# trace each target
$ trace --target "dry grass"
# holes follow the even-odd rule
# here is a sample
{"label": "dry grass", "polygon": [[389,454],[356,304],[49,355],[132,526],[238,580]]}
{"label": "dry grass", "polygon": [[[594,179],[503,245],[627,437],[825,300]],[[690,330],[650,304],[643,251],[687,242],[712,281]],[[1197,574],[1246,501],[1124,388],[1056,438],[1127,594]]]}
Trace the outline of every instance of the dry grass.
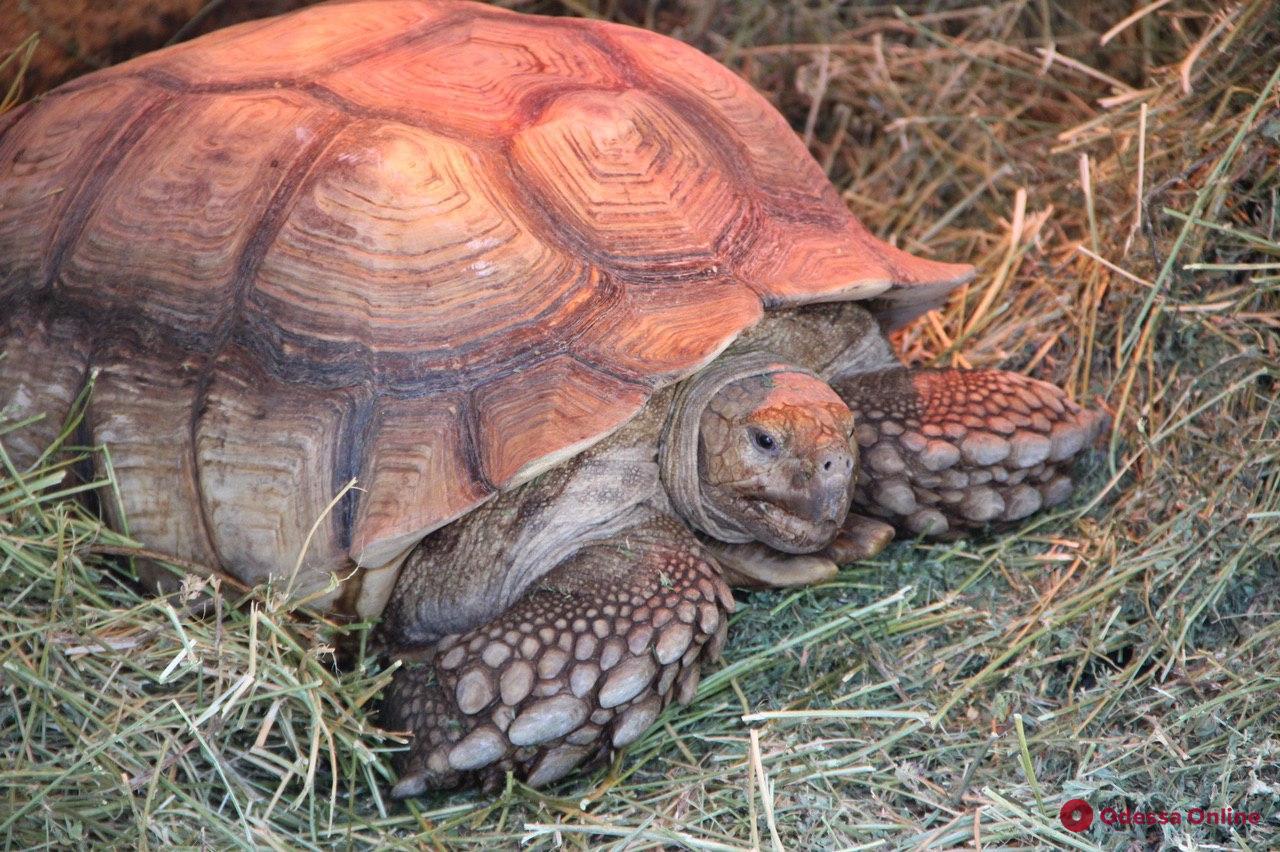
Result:
{"label": "dry grass", "polygon": [[[1280,22],[1273,2],[918,3],[900,6],[819,2],[688,4],[564,1],[522,7],[627,19],[681,35],[719,57],[776,99],[865,223],[910,251],[978,263],[979,281],[897,340],[910,361],[1017,369],[1062,384],[1114,415],[1114,437],[1084,463],[1082,497],[1010,534],[944,545],[904,542],[819,589],[743,595],[723,667],[705,677],[694,705],[672,711],[615,766],[538,793],[514,784],[498,795],[461,794],[398,805],[385,801],[386,753],[397,746],[368,717],[386,675],[371,662],[339,668],[330,650],[342,629],[292,613],[267,592],[245,607],[229,594],[219,621],[140,596],[101,553],[128,545],[67,499],[58,467],[0,473],[0,835],[7,846],[508,846],[753,848],[1146,847],[1272,849],[1280,844],[1280,411]],[[1223,806],[1262,812],[1263,824],[1244,830],[1205,826],[1104,827],[1073,836],[1056,819],[1062,802],[1078,795],[1101,807],[1165,810]]]}

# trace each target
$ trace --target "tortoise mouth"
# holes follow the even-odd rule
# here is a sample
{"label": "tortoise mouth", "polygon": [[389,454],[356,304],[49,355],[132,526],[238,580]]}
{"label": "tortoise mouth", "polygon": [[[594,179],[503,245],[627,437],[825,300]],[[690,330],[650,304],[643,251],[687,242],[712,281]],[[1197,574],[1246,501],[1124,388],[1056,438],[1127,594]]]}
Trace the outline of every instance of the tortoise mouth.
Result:
{"label": "tortoise mouth", "polygon": [[842,511],[833,512],[828,516],[816,518],[793,511],[784,501],[762,497],[740,497],[732,500],[741,524],[756,540],[778,551],[794,554],[812,553],[828,546],[836,537],[848,508],[845,502]]}

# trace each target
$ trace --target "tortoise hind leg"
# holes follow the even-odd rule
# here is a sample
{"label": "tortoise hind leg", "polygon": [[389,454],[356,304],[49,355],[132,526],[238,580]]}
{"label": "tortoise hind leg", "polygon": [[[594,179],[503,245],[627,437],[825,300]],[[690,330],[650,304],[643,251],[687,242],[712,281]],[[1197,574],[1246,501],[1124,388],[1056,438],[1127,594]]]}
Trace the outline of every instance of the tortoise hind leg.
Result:
{"label": "tortoise hind leg", "polygon": [[511,770],[533,786],[545,785],[636,740],[673,698],[686,703],[696,688],[702,658],[719,656],[733,599],[715,564],[703,555],[693,535],[671,519],[657,515],[604,541],[587,544],[541,579],[501,616],[468,632],[444,637],[431,649],[425,662],[406,665],[395,677],[384,708],[386,726],[410,730],[415,737],[392,795],[404,797],[475,781],[492,788]]}
{"label": "tortoise hind leg", "polygon": [[912,533],[937,536],[1020,519],[1066,500],[1073,487],[1069,469],[1077,454],[1106,427],[1105,414],[1080,408],[1053,385],[1012,373],[992,370],[893,369],[845,377],[831,384],[855,413],[855,434],[862,454],[854,507]]}

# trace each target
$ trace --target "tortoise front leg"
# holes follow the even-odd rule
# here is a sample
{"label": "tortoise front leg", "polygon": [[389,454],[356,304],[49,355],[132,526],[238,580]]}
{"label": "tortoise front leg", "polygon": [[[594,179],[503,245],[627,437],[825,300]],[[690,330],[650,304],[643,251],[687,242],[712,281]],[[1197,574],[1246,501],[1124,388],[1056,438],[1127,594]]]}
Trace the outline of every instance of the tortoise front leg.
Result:
{"label": "tortoise front leg", "polygon": [[673,698],[686,703],[697,688],[701,659],[719,657],[734,601],[717,568],[686,528],[666,516],[654,516],[606,541],[587,544],[532,586],[509,610],[485,625],[440,639],[426,662],[408,664],[396,675],[385,703],[386,725],[411,731],[415,737],[392,795],[404,797],[474,782],[493,787],[511,770],[533,787],[548,784],[637,740]]}
{"label": "tortoise front leg", "polygon": [[1104,413],[1082,409],[1052,385],[1017,374],[993,370],[948,370],[896,368],[844,377],[830,383],[855,413],[855,436],[860,448],[860,467],[853,508],[879,518],[906,532],[936,536],[1022,519],[1041,508],[1059,504],[1070,495],[1073,485],[1068,469],[1079,452],[1096,438],[1108,422]]}

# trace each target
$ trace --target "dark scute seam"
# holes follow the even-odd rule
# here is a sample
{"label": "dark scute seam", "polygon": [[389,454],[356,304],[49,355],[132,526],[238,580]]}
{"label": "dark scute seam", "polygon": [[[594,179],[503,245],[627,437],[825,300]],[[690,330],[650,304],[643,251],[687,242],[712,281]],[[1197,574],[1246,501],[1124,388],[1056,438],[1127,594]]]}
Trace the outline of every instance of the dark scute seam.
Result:
{"label": "dark scute seam", "polygon": [[611,95],[620,95],[634,88],[626,85],[614,87],[606,86],[592,82],[565,82],[552,86],[544,86],[520,98],[514,108],[517,119],[512,123],[509,135],[513,136],[540,122],[548,109],[561,99],[575,94],[592,93]]}
{"label": "dark scute seam", "polygon": [[230,82],[200,83],[190,81],[161,67],[153,67],[136,70],[128,68],[128,63],[117,67],[130,72],[119,76],[141,78],[167,89],[189,93],[226,94],[262,89],[299,88],[310,81],[342,71],[399,48],[406,47],[454,27],[458,24],[459,13],[453,12],[439,19],[418,26],[361,49],[347,51],[338,58],[318,67],[304,79],[299,77],[259,77]]}
{"label": "dark scute seam", "polygon": [[313,80],[282,84],[271,81],[253,81],[231,86],[212,84],[189,84],[180,78],[161,69],[145,69],[125,78],[142,81],[167,92],[197,95],[279,95],[283,93],[292,93],[308,97],[322,105],[343,113],[353,119],[365,119],[399,124],[424,130],[440,137],[464,143],[472,149],[495,148],[500,140],[480,138],[449,125],[433,122],[426,113],[368,106],[352,100]]}
{"label": "dark scute seam", "polygon": [[[493,375],[507,373],[536,358],[558,353],[567,346],[567,338],[581,333],[579,327],[617,303],[616,288],[601,288],[588,306],[570,314],[563,307],[578,296],[582,286],[573,287],[535,315],[464,345],[420,350],[416,353],[380,353],[357,341],[324,342],[303,333],[288,331],[270,319],[271,307],[263,304],[256,291],[246,303],[255,309],[247,312],[234,338],[273,379],[330,390],[373,381],[381,398],[414,399],[477,385]],[[502,337],[531,329],[551,329],[541,341],[518,350],[502,347]],[[478,353],[485,358],[479,363],[463,367],[449,363]],[[578,280],[587,280],[588,266]]]}
{"label": "dark scute seam", "polygon": [[[153,125],[155,117],[176,101],[175,97],[170,93],[157,92],[152,101],[133,115],[112,141],[99,159],[85,170],[79,183],[69,194],[53,236],[41,289],[47,292],[52,289],[60,273],[62,264],[78,242],[89,217],[96,207],[100,195],[127,155]],[[131,101],[126,101],[126,109],[136,109],[136,105]]]}
{"label": "dark scute seam", "polygon": [[236,328],[242,320],[243,308],[261,264],[283,225],[302,186],[321,157],[347,123],[345,117],[333,116],[319,129],[309,143],[296,154],[293,161],[275,189],[237,259],[233,288],[234,299],[231,314],[223,322],[218,339],[198,375],[191,408],[188,436],[193,476],[201,520],[217,563],[223,564],[206,503],[197,440],[200,425],[207,407],[207,397],[216,364],[231,341]]}
{"label": "dark scute seam", "polygon": [[516,159],[512,139],[504,139],[501,148],[501,157],[485,161],[485,172],[491,184],[498,188],[518,220],[529,227],[540,241],[572,256],[580,257],[593,266],[615,272],[596,247],[571,228],[564,227],[555,211],[553,203],[549,201],[550,189],[542,186],[542,180],[526,173]]}
{"label": "dark scute seam", "polygon": [[338,93],[318,82],[312,81],[300,85],[294,90],[308,96],[320,103],[342,112],[355,119],[364,119],[399,124],[428,132],[436,136],[458,142],[473,150],[492,149],[501,146],[501,138],[484,138],[450,125],[433,121],[425,111],[417,112],[367,106]]}
{"label": "dark scute seam", "polygon": [[[333,463],[333,485],[338,488],[344,487],[364,469],[368,451],[369,435],[378,401],[377,395],[364,388],[357,388],[356,392],[361,396],[356,399],[344,420],[342,432],[334,447],[335,457]],[[363,483],[358,483],[343,496],[333,516],[336,539],[343,551],[349,551]]]}
{"label": "dark scute seam", "polygon": [[630,88],[645,89],[647,81],[644,74],[635,64],[629,52],[609,37],[608,33],[600,26],[584,26],[579,34],[600,56],[607,65],[620,76],[625,84]]}
{"label": "dark scute seam", "polygon": [[463,427],[461,431],[463,456],[467,471],[475,482],[479,483],[486,493],[493,494],[500,490],[487,476],[482,463],[480,449],[480,433],[481,425],[479,421],[474,389],[469,391],[462,400],[459,413]]}
{"label": "dark scute seam", "polygon": [[650,395],[655,391],[654,380],[640,376],[631,371],[623,372],[620,367],[608,366],[598,362],[588,360],[570,349],[566,354],[574,362],[586,370],[604,377],[622,385],[636,388],[644,391],[646,395]]}
{"label": "dark scute seam", "polygon": [[[81,413],[81,417],[71,437],[75,447],[91,447],[96,443],[91,421],[91,400],[85,399]],[[95,469],[96,461],[100,454],[87,453],[73,465],[72,474],[82,483],[92,482],[97,478]],[[104,493],[110,494],[112,490],[109,486],[86,492],[86,501],[89,512],[102,516]],[[92,379],[91,363],[86,356],[82,373],[72,404],[84,394]],[[70,414],[72,409],[68,409],[64,417]],[[118,531],[127,534],[127,529]]]}

